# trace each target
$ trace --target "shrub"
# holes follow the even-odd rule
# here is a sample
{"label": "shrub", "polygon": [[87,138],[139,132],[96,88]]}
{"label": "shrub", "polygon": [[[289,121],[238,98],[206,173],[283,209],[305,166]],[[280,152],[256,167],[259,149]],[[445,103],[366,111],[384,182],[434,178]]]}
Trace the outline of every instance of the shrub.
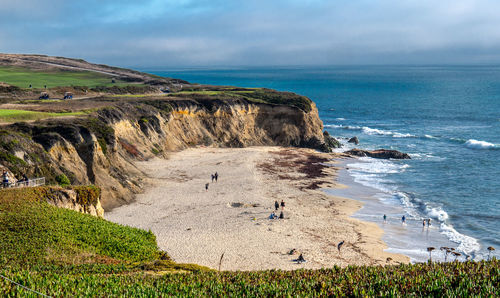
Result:
{"label": "shrub", "polygon": [[58,184],[62,186],[66,186],[71,184],[70,180],[68,178],[65,174],[61,174],[57,176],[55,178]]}

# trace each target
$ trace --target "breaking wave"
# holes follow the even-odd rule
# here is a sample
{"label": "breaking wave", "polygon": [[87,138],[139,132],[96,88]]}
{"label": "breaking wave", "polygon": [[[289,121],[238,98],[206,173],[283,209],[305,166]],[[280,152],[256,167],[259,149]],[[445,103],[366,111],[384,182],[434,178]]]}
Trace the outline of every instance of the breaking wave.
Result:
{"label": "breaking wave", "polygon": [[470,139],[466,141],[465,144],[468,148],[475,149],[497,149],[500,147],[497,145],[489,142],[476,140],[472,139]]}
{"label": "breaking wave", "polygon": [[397,138],[413,138],[417,137],[417,136],[407,133],[394,132],[392,131],[373,128],[371,128],[366,126],[360,127],[362,126],[354,126],[340,125],[328,124],[330,125],[325,125],[325,127],[336,128],[348,130],[354,130],[361,131],[366,134],[371,135],[380,135],[391,136]]}

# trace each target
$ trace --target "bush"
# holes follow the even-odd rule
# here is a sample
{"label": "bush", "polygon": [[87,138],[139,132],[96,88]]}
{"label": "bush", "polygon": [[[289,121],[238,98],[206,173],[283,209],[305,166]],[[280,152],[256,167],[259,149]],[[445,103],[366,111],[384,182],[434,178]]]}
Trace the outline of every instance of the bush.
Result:
{"label": "bush", "polygon": [[65,174],[61,174],[57,176],[55,178],[57,182],[60,186],[66,186],[71,184],[70,180],[68,178]]}

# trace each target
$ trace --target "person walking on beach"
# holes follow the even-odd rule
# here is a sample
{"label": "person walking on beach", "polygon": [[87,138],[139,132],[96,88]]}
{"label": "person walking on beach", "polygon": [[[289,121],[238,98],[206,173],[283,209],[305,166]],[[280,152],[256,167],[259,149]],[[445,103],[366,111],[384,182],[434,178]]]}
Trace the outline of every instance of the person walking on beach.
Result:
{"label": "person walking on beach", "polygon": [[298,264],[306,262],[305,258],[303,257],[302,253],[301,253],[296,261],[298,262],[296,263],[300,263]]}
{"label": "person walking on beach", "polygon": [[206,191],[208,191],[209,183],[206,183],[205,186]]}
{"label": "person walking on beach", "polygon": [[214,182],[215,176],[214,174],[211,174],[211,178],[212,184]]}
{"label": "person walking on beach", "polygon": [[217,182],[218,178],[218,174],[216,171],[214,175],[215,179],[215,182]]}
{"label": "person walking on beach", "polygon": [[339,254],[340,254],[341,248],[345,242],[345,240],[341,241],[340,244],[339,242],[337,246]]}
{"label": "person walking on beach", "polygon": [[383,220],[385,224],[387,221],[387,217],[385,213],[383,216]]}
{"label": "person walking on beach", "polygon": [[275,201],[274,205],[275,209],[276,212],[278,210],[280,205],[279,205],[278,201]]}
{"label": "person walking on beach", "polygon": [[431,220],[429,217],[427,220],[427,227],[429,228],[431,225]]}
{"label": "person walking on beach", "polygon": [[423,222],[423,224],[424,229],[426,225],[426,221],[424,218],[423,220],[422,224]]}
{"label": "person walking on beach", "polygon": [[404,214],[402,217],[402,224],[405,224],[406,222],[406,218]]}
{"label": "person walking on beach", "polygon": [[282,210],[284,210],[285,204],[286,203],[282,200],[280,205],[281,205]]}

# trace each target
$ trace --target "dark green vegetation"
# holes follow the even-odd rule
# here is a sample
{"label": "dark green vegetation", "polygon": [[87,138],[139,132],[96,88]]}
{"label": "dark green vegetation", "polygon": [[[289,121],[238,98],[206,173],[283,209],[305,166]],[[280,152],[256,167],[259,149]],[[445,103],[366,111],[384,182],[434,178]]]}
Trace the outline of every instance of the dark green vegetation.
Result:
{"label": "dark green vegetation", "polygon": [[0,81],[8,84],[22,88],[28,88],[30,84],[35,88],[42,89],[45,85],[49,88],[64,86],[85,86],[92,87],[101,86],[126,85],[130,83],[121,81],[116,81],[112,84],[112,78],[108,75],[96,72],[86,71],[73,71],[65,69],[60,69],[34,70],[26,68],[14,67],[0,66]]}
{"label": "dark green vegetation", "polygon": [[[155,236],[150,232],[122,226],[91,216],[68,210],[53,207],[46,202],[47,198],[54,195],[54,189],[47,187],[2,190],[0,201],[0,245],[2,253],[0,257],[3,266],[23,267],[30,264],[62,264],[79,258],[100,259],[116,262],[124,260],[131,261],[152,261],[159,257]],[[99,196],[99,190],[94,187],[79,186],[74,189],[78,194],[78,201],[83,205],[95,202]]]}
{"label": "dark green vegetation", "polygon": [[310,112],[312,109],[312,102],[309,98],[290,92],[282,92],[270,89],[262,88],[246,88],[226,87],[205,86],[201,87],[184,88],[181,92],[171,94],[171,96],[176,96],[197,99],[217,99],[221,100],[228,99],[243,99],[253,103],[264,103],[276,105],[287,105],[296,107],[306,112]]}
{"label": "dark green vegetation", "polygon": [[[158,250],[154,235],[150,232],[118,225],[92,216],[50,206],[44,200],[44,196],[50,195],[50,191],[45,188],[0,191],[0,255],[1,274],[34,290],[53,296],[139,296],[156,297],[173,295],[180,296],[206,296],[223,295],[246,296],[308,296],[312,295],[357,296],[495,296],[500,295],[499,283],[500,267],[497,260],[477,262],[461,262],[372,267],[358,266],[317,270],[240,272],[215,272],[199,266],[171,262],[165,253]],[[0,294],[14,296],[23,296],[30,293],[0,278]],[[91,187],[87,189],[89,196],[96,196],[95,189]]]}
{"label": "dark green vegetation", "polygon": [[[70,294],[88,290],[63,284],[65,280],[78,284],[81,278],[97,281],[115,278],[108,274],[117,273],[122,277],[152,271],[170,272],[175,271],[189,272],[209,269],[200,266],[187,264],[177,264],[169,260],[168,255],[157,248],[156,239],[151,232],[119,225],[93,216],[55,207],[45,201],[56,193],[57,189],[48,187],[0,190],[0,260],[1,274],[25,284],[42,282],[40,285],[30,285],[56,297],[60,293]],[[82,205],[95,203],[99,195],[99,189],[92,186],[71,187],[79,194],[77,201]],[[27,293],[2,279],[0,283],[0,293],[20,294]]]}
{"label": "dark green vegetation", "polygon": [[68,178],[65,174],[61,174],[55,177],[55,178],[58,184],[63,187],[71,184],[70,180]]}

